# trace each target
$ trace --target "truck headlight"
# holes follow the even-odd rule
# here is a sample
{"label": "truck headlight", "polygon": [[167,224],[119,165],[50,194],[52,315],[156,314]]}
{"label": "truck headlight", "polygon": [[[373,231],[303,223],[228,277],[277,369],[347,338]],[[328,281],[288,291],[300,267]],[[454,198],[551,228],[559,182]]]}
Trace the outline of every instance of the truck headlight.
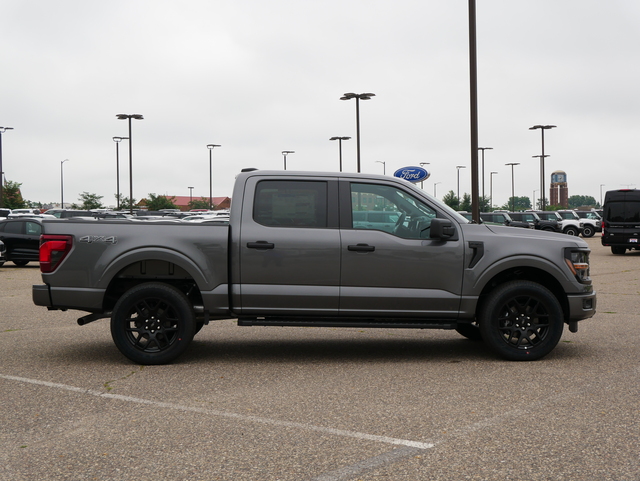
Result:
{"label": "truck headlight", "polygon": [[582,283],[590,283],[591,281],[590,277],[589,254],[590,251],[586,250],[579,250],[565,249],[565,262],[578,281]]}

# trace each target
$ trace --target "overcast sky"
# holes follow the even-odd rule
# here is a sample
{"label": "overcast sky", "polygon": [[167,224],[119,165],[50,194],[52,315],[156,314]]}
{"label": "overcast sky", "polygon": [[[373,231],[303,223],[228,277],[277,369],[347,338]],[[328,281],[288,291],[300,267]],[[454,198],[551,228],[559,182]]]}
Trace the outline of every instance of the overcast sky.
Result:
{"label": "overcast sky", "polygon": [[[468,2],[463,0],[325,0],[321,2],[285,0],[112,0],[105,2],[78,0],[1,0],[0,5],[0,125],[15,128],[2,136],[5,178],[21,183],[25,200],[60,202],[61,162],[64,158],[64,201],[73,203],[83,191],[102,195],[104,204],[115,204],[116,162],[114,136],[128,136],[127,121],[116,120],[116,113],[142,114],[145,120],[133,121],[134,198],[140,199],[149,193],[177,195],[209,196],[209,143],[222,144],[213,152],[214,196],[231,195],[234,176],[243,168],[282,169],[282,150],[296,151],[287,158],[287,170],[338,171],[338,146],[330,136],[351,136],[343,145],[344,171],[356,171],[355,102],[339,100],[344,92],[375,92],[373,100],[360,102],[362,172],[392,175],[397,168],[427,162],[430,175],[423,188],[439,197],[457,188],[457,165],[467,166],[460,170],[460,192],[470,192],[470,159]],[[515,195],[539,198],[540,172],[541,134],[528,128],[536,124],[552,124],[558,127],[545,133],[546,188],[553,170],[566,171],[570,195],[591,195],[599,202],[601,191],[638,186],[640,119],[640,3],[636,0],[477,0],[479,145],[494,148],[485,153],[485,193],[488,197],[492,170],[494,204],[505,204],[511,194],[511,169],[504,164],[515,161]],[[128,197],[128,144],[120,148],[121,190]]]}

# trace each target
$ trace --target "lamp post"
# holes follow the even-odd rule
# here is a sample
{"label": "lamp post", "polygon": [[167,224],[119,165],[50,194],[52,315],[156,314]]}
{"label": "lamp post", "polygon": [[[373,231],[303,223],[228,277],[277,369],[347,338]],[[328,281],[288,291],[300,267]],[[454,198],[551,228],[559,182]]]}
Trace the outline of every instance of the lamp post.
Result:
{"label": "lamp post", "polygon": [[336,136],[329,138],[330,141],[338,140],[339,142],[339,171],[342,172],[342,141],[351,139],[351,137],[345,136],[342,137]]}
{"label": "lamp post", "polygon": [[600,184],[600,208],[603,208],[603,204],[602,187],[606,185],[604,184]]}
{"label": "lamp post", "polygon": [[384,161],[376,161],[376,163],[380,163],[383,164],[383,175],[386,175],[386,162]]}
{"label": "lamp post", "polygon": [[490,172],[490,206],[491,210],[493,208],[492,195],[492,179],[494,174],[498,174],[499,173],[495,171],[491,171],[493,172]]}
{"label": "lamp post", "polygon": [[508,163],[504,165],[511,166],[512,174],[512,211],[515,212],[515,204],[514,185],[514,166],[517,165],[521,165],[518,163]]}
{"label": "lamp post", "polygon": [[13,127],[0,127],[0,208],[4,207],[4,196],[3,192],[4,182],[4,178],[3,176],[4,172],[2,166],[2,134],[9,130],[13,130]]}
{"label": "lamp post", "polygon": [[[426,162],[422,162],[418,164],[421,166],[421,167],[425,165],[429,165],[431,163]],[[424,182],[422,179],[421,184],[421,189],[424,190],[423,188],[423,184]]]}
{"label": "lamp post", "polygon": [[61,209],[64,209],[63,190],[64,183],[63,182],[63,163],[69,160],[67,159],[61,161]]}
{"label": "lamp post", "polygon": [[493,150],[493,148],[489,147],[478,147],[478,151],[479,150],[482,152],[481,159],[481,167],[482,177],[481,181],[482,183],[482,196],[484,200],[485,193],[485,189],[484,191],[485,185],[484,164],[484,158],[485,150]]}
{"label": "lamp post", "polygon": [[357,151],[357,172],[360,173],[361,171],[361,165],[360,142],[360,132],[359,109],[359,100],[370,100],[376,94],[372,93],[363,93],[359,94],[353,93],[345,93],[339,100],[349,100],[355,98],[356,100],[356,129]]}
{"label": "lamp post", "polygon": [[457,172],[457,192],[458,208],[460,205],[459,187],[460,183],[460,169],[465,168],[467,167],[465,166],[458,165],[460,166],[456,166]]}
{"label": "lamp post", "polygon": [[120,210],[120,194],[119,171],[119,143],[123,140],[128,140],[128,137],[112,137],[113,141],[115,142],[116,148],[116,173],[117,195],[117,210]]}
{"label": "lamp post", "polygon": [[436,186],[440,183],[442,182],[435,182],[434,185],[434,197],[436,197]]}
{"label": "lamp post", "polygon": [[129,140],[129,173],[130,193],[129,200],[130,214],[133,214],[133,182],[132,159],[132,136],[131,119],[139,120],[143,120],[145,118],[140,114],[117,114],[116,117],[120,120],[128,120]]}
{"label": "lamp post", "polygon": [[209,176],[210,184],[209,207],[210,210],[213,210],[212,191],[213,176],[212,167],[212,153],[214,148],[217,147],[221,147],[221,145],[215,144],[208,144],[207,147],[209,150],[209,157],[210,171]]}
{"label": "lamp post", "polygon": [[194,188],[195,187],[188,187],[189,191],[190,189],[190,195],[189,193],[190,199],[190,205],[192,204],[193,200],[192,192]]}
{"label": "lamp post", "polygon": [[288,154],[292,154],[296,152],[294,151],[282,151],[282,153],[284,161],[284,169],[286,172],[287,168],[286,162],[287,156]]}
{"label": "lamp post", "polygon": [[536,209],[535,204],[535,195],[538,190],[539,189],[534,189],[533,192],[533,197],[532,208],[535,210]]}
{"label": "lamp post", "polygon": [[533,156],[536,157],[540,157],[540,184],[541,210],[545,211],[545,180],[544,182],[545,175],[544,162],[545,154],[544,135],[544,131],[557,127],[554,125],[535,125],[531,127],[530,126],[529,130],[534,130],[541,129],[542,156]]}

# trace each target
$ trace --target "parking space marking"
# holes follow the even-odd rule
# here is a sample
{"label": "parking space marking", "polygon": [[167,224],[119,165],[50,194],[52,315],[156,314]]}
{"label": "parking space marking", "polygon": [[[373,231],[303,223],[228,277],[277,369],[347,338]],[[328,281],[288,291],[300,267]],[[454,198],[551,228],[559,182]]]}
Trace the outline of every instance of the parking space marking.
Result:
{"label": "parking space marking", "polygon": [[434,447],[433,443],[415,441],[351,431],[300,423],[247,415],[235,413],[188,406],[172,403],[163,402],[109,393],[57,383],[15,376],[0,374],[1,379],[42,386],[104,398],[180,411],[197,413],[249,422],[265,424],[282,427],[293,428],[333,435],[402,446],[424,450],[430,449]]}

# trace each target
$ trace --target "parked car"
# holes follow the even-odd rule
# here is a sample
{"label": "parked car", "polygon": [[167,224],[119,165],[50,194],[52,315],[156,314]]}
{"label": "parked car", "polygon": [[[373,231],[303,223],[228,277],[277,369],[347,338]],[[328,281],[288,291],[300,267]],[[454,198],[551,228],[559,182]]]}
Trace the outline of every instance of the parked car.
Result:
{"label": "parked car", "polygon": [[549,219],[552,214],[557,219],[563,233],[568,235],[579,236],[583,231],[583,225],[577,216],[574,211],[534,211],[542,218],[547,218]]}
{"label": "parked car", "polygon": [[495,211],[490,213],[480,213],[480,217],[483,223],[498,225],[504,225],[512,227],[531,228],[528,222],[519,221],[512,219],[508,213],[504,212]]}
{"label": "parked car", "polygon": [[0,267],[4,264],[5,260],[5,257],[6,247],[2,241],[0,241]]}
{"label": "parked car", "polygon": [[0,211],[0,218],[7,218],[12,211],[10,210],[12,209],[5,208],[1,208]]}
{"label": "parked car", "polygon": [[636,189],[623,189],[619,190],[611,191],[606,192],[605,197],[603,213],[603,228],[601,241],[602,245],[611,247],[612,253],[618,255],[625,254],[626,250],[640,250],[640,190]]}
{"label": "parked car", "polygon": [[528,222],[530,227],[539,230],[554,232],[562,232],[557,220],[553,219],[543,219],[534,212],[528,211],[530,212],[509,212],[508,215],[515,221]]}
{"label": "parked car", "polygon": [[0,240],[6,245],[5,261],[11,261],[18,266],[23,266],[31,261],[39,261],[39,252],[40,236],[43,231],[41,218],[19,217],[0,221]]}
{"label": "parked car", "polygon": [[14,214],[41,214],[41,212],[39,209],[27,208],[22,208],[18,209],[13,209],[11,213]]}
{"label": "parked car", "polygon": [[[592,221],[596,232],[602,232],[602,218],[597,212],[593,211],[584,211],[576,210],[575,212],[582,221],[584,225],[583,226],[584,230],[588,228],[587,224]],[[586,235],[583,229],[583,237],[591,237],[590,235]]]}

